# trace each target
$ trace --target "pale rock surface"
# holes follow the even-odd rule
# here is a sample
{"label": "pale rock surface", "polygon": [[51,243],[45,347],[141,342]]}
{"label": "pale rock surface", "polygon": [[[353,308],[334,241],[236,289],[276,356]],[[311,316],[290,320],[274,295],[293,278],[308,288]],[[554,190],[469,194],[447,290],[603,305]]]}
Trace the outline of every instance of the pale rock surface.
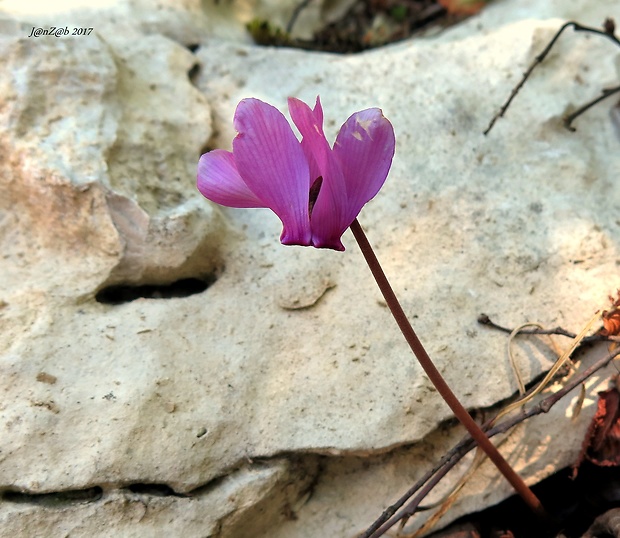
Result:
{"label": "pale rock surface", "polygon": [[294,23],[291,29],[291,35],[296,38],[308,40],[312,38],[315,32],[319,30],[327,24],[338,20],[355,4],[355,0],[322,0],[307,2],[303,9],[298,9],[302,3],[298,0],[242,0],[231,5],[232,11],[236,19],[246,23],[255,19],[269,21],[270,26],[283,30],[287,30],[292,19]]}
{"label": "pale rock surface", "polygon": [[[268,466],[238,469],[219,481],[216,488],[206,488],[189,497],[165,494],[162,487],[145,487],[141,489],[115,489],[108,492],[99,489],[66,496],[42,496],[33,501],[12,493],[0,507],[3,536],[109,536],[162,538],[172,536],[254,536],[281,522],[281,514],[291,510],[291,504],[296,501],[297,487],[308,488],[315,470],[309,460],[303,468],[288,461],[273,459]],[[256,503],[242,503],[238,499],[261,499]],[[285,485],[294,482],[295,488]]]}
{"label": "pale rock surface", "polygon": [[109,35],[124,35],[133,29],[137,29],[146,34],[161,34],[186,45],[199,43],[207,37],[251,43],[251,39],[245,29],[245,25],[256,19],[269,22],[274,29],[286,30],[294,14],[298,11],[291,33],[294,38],[311,39],[314,33],[328,24],[341,18],[356,0],[314,0],[299,12],[300,1],[296,0],[95,0],[88,2],[81,0],[59,0],[52,2],[13,0],[3,0],[2,8],[16,18],[38,26],[94,27],[98,33]]}
{"label": "pale rock surface", "polygon": [[[266,210],[222,209],[200,198],[194,187],[197,157],[208,148],[231,146],[233,109],[241,97],[260,97],[283,109],[289,94],[311,101],[320,93],[330,139],[349,114],[367,106],[381,106],[397,132],[396,158],[385,188],[359,216],[405,308],[440,369],[469,408],[488,408],[517,390],[505,354],[506,337],[476,325],[480,311],[511,327],[530,319],[578,331],[619,284],[620,196],[613,185],[620,171],[619,142],[608,114],[611,102],[593,109],[576,122],[577,134],[562,129],[561,116],[618,81],[613,66],[618,53],[605,40],[565,38],[486,139],[480,133],[529,63],[562,22],[517,19],[576,18],[594,26],[613,13],[612,3],[513,1],[492,4],[482,15],[436,37],[409,41],[353,57],[254,47],[241,32],[219,36],[197,2],[159,10],[142,1],[71,13],[98,28],[91,37],[27,39],[30,28],[49,19],[49,13],[16,13],[0,39],[0,149],[2,272],[1,313],[0,489],[8,491],[0,507],[1,534],[96,536],[119,535],[353,537],[460,438],[461,430],[444,423],[452,417],[417,366],[386,309],[350,234],[345,234],[346,253],[279,246],[279,221]],[[604,372],[590,382],[585,408],[574,423],[569,400],[517,430],[502,447],[530,483],[575,460],[598,391],[607,387]],[[116,305],[99,303],[94,296],[111,285],[162,285],[192,277],[210,285],[206,291],[183,298],[137,300]],[[485,464],[445,520],[499,501],[511,492],[491,467]],[[546,341],[516,345],[525,378],[531,379],[549,366],[552,355]],[[102,488],[93,498],[51,506],[37,494]],[[155,496],[143,484],[164,485],[187,497]],[[116,32],[110,12],[120,5],[128,15]],[[183,45],[201,44],[194,55]]]}

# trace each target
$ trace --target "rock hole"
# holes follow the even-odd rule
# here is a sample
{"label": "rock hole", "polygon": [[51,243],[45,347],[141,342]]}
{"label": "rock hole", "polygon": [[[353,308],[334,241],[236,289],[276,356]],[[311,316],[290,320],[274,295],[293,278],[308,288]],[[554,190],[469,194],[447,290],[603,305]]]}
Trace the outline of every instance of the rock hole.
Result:
{"label": "rock hole", "polygon": [[190,43],[192,44],[187,44],[186,47],[189,50],[193,53],[195,53],[198,49],[200,46],[200,44],[194,43]]}
{"label": "rock hole", "polygon": [[217,149],[217,147],[208,142],[208,143],[203,146],[200,150],[200,156],[211,151],[215,149]]}
{"label": "rock hole", "polygon": [[190,81],[195,87],[196,85],[196,80],[200,72],[201,68],[200,64],[197,62],[188,70],[187,74]]}
{"label": "rock hole", "polygon": [[212,109],[211,114],[211,132],[208,140],[204,143],[199,152],[199,157],[204,154],[209,152],[215,149],[222,148],[222,144],[220,140],[221,131],[218,119],[216,115]]}
{"label": "rock hole", "polygon": [[214,478],[204,484],[193,489],[189,494],[191,497],[202,496],[206,496],[221,486],[228,477],[230,475],[223,475]]}
{"label": "rock hole", "polygon": [[128,488],[131,492],[139,494],[143,494],[160,497],[171,496],[184,496],[177,493],[169,486],[165,484],[155,483],[137,483],[128,486]]}
{"label": "rock hole", "polygon": [[7,490],[2,493],[2,500],[18,504],[28,504],[42,506],[50,508],[63,508],[69,505],[94,502],[100,499],[103,495],[103,491],[101,487],[96,486],[91,488],[80,490],[71,490],[58,492],[42,493],[29,493]]}
{"label": "rock hole", "polygon": [[215,118],[212,118],[212,126],[213,126],[211,135],[209,139],[200,149],[199,156],[221,147],[219,140],[220,132],[216,122]]}
{"label": "rock hole", "polygon": [[454,522],[444,532],[449,536],[457,536],[456,529],[461,529],[468,525],[480,530],[480,536],[490,536],[492,529],[509,529],[514,537],[543,538],[560,535],[569,538],[579,538],[583,536],[593,536],[603,538],[603,533],[591,534],[586,532],[593,522],[608,510],[618,507],[618,485],[620,478],[620,470],[616,467],[600,467],[586,461],[582,465],[575,480],[571,478],[572,468],[560,469],[531,488],[551,516],[546,523],[534,518],[521,499],[515,495],[495,505],[476,513],[465,515]]}
{"label": "rock hole", "polygon": [[158,299],[181,298],[204,292],[208,287],[214,283],[216,279],[214,275],[202,279],[194,278],[181,279],[171,283],[159,285],[155,284],[137,285],[115,285],[104,288],[97,293],[95,297],[96,301],[103,304],[111,304],[116,305],[132,301],[143,298],[150,299]]}

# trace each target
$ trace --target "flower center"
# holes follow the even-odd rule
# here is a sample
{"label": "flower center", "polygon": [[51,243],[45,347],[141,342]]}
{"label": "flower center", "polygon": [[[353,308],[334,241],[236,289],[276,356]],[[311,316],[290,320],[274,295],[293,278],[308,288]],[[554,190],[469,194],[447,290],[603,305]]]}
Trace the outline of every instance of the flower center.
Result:
{"label": "flower center", "polygon": [[322,184],[323,179],[320,175],[313,183],[310,188],[309,195],[309,202],[308,207],[309,211],[309,215],[311,218],[312,211],[318,197],[319,192]]}

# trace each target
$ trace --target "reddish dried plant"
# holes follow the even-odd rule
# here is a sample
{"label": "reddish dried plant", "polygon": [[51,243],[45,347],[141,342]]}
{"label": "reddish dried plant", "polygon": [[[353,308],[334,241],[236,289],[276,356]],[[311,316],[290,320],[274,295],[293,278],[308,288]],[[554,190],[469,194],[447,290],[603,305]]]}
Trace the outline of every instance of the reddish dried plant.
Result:
{"label": "reddish dried plant", "polygon": [[573,467],[573,478],[577,477],[578,469],[583,460],[586,459],[599,466],[620,466],[620,392],[619,387],[620,375],[612,377],[612,386],[609,390],[598,392],[599,396],[596,413],[586,433],[580,454]]}
{"label": "reddish dried plant", "polygon": [[439,4],[446,9],[449,14],[454,15],[475,15],[485,6],[488,0],[438,0]]}
{"label": "reddish dried plant", "polygon": [[[573,467],[573,478],[577,476],[579,466],[585,458],[598,466],[620,466],[620,374],[611,378],[611,388],[598,393],[597,411],[586,433],[580,454]],[[602,312],[603,328],[598,332],[602,336],[616,336],[620,334],[620,290],[617,290],[617,299],[610,295],[611,309]]]}
{"label": "reddish dried plant", "polygon": [[613,296],[609,296],[612,306],[610,310],[603,311],[602,316],[602,320],[604,327],[599,333],[603,336],[615,336],[620,334],[620,288],[617,292],[618,299],[614,300]]}

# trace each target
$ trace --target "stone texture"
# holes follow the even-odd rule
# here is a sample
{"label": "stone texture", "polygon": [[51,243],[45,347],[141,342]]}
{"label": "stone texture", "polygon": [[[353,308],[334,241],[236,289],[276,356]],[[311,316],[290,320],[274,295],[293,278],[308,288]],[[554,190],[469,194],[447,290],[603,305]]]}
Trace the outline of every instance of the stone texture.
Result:
{"label": "stone texture", "polygon": [[[266,210],[222,209],[200,198],[194,188],[196,160],[205,149],[231,146],[233,109],[240,98],[255,95],[283,108],[289,94],[311,101],[321,93],[329,138],[352,111],[379,105],[395,127],[398,148],[388,183],[360,217],[394,286],[430,354],[468,408],[487,408],[517,390],[505,354],[505,336],[479,327],[475,319],[482,310],[508,326],[531,320],[578,331],[619,284],[620,197],[613,187],[620,168],[617,137],[605,103],[577,121],[577,134],[562,129],[561,116],[616,83],[616,52],[606,41],[567,35],[487,138],[480,133],[525,68],[562,22],[516,19],[571,16],[593,26],[612,13],[611,3],[567,2],[536,3],[514,0],[491,5],[482,15],[438,36],[349,57],[252,46],[232,31],[218,37],[210,11],[203,16],[199,4],[118,3],[97,11],[71,10],[72,21],[102,21],[93,36],[27,39],[30,28],[59,15],[15,12],[0,40],[0,151],[1,309],[0,489],[34,497],[6,496],[0,507],[3,535],[61,527],[76,536],[96,536],[104,522],[117,521],[119,536],[157,532],[198,536],[350,537],[360,530],[462,435],[445,422],[452,417],[409,354],[349,233],[345,234],[346,253],[279,246],[280,222]],[[604,375],[591,382],[584,412],[569,428],[570,401],[519,429],[503,446],[518,469],[531,483],[574,460]],[[182,298],[145,298],[117,305],[97,302],[97,294],[112,285],[164,285],[191,277],[209,284],[207,291]],[[497,501],[510,490],[486,465],[445,520]],[[517,346],[524,376],[530,380],[550,365],[551,351],[544,342]],[[102,487],[101,499],[49,508],[35,494],[79,490]],[[126,493],[131,484],[163,484],[191,498]],[[115,31],[114,18],[124,12],[129,16]],[[193,55],[185,45],[201,43]]]}
{"label": "stone texture", "polygon": [[[17,19],[43,26],[71,26],[94,27],[97,33],[109,35],[123,35],[135,29],[145,34],[163,35],[186,45],[199,43],[212,38],[251,43],[251,39],[245,30],[245,25],[255,19],[268,22],[275,28],[285,30],[300,3],[296,0],[137,0],[99,0],[85,3],[81,0],[65,0],[44,5],[40,2],[25,2],[18,0],[3,0],[3,9]],[[298,13],[291,35],[296,38],[311,39],[315,31],[342,17],[355,0],[314,0]]]}
{"label": "stone texture", "polygon": [[[73,536],[77,537],[114,536],[132,537],[149,536],[155,538],[170,536],[252,536],[280,520],[281,514],[291,510],[290,505],[293,500],[292,490],[308,488],[310,475],[300,468],[284,460],[273,460],[269,466],[247,466],[231,473],[217,483],[217,488],[204,488],[187,497],[166,494],[165,488],[150,486],[128,488],[106,492],[89,492],[80,499],[78,493],[63,496],[55,495],[32,497],[13,495],[0,506],[3,536]],[[260,503],[248,503],[246,499],[260,499]]]}

